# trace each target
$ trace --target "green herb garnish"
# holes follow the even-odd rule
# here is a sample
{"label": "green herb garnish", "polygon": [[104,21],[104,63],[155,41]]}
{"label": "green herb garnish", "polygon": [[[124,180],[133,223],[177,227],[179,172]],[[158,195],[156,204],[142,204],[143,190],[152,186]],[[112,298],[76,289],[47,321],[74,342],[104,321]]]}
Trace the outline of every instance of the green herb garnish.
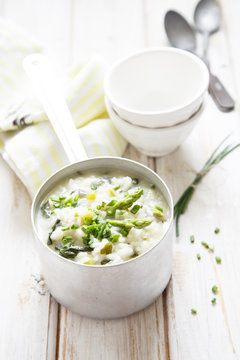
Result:
{"label": "green herb garnish", "polygon": [[70,229],[69,227],[66,227],[61,229],[62,231],[66,231]]}
{"label": "green herb garnish", "polygon": [[215,228],[214,233],[217,234],[221,231],[220,230],[219,228]]}
{"label": "green herb garnish", "polygon": [[191,313],[195,315],[197,314],[197,310],[193,309],[191,309]]}
{"label": "green herb garnish", "polygon": [[111,235],[111,236],[109,240],[110,242],[114,243],[118,241],[120,236],[119,234],[115,234]]}
{"label": "green herb garnish", "polygon": [[217,264],[221,264],[221,260],[222,261],[220,257],[216,256],[215,259],[217,263]]}
{"label": "green herb garnish", "polygon": [[62,242],[65,244],[70,241],[72,240],[72,236],[65,236],[62,238]]}
{"label": "green herb garnish", "polygon": [[90,186],[92,190],[97,190],[97,186],[98,188],[97,183],[93,182],[92,182]]}
{"label": "green herb garnish", "polygon": [[156,187],[153,183],[151,186],[151,189],[155,189]]}
{"label": "green herb garnish", "polygon": [[218,288],[215,284],[212,288],[212,292],[215,294],[219,293],[218,292]]}
{"label": "green herb garnish", "polygon": [[198,260],[201,260],[201,256],[202,255],[198,254],[196,256]]}
{"label": "green herb garnish", "polygon": [[214,306],[216,303],[216,298],[213,298],[211,301]]}
{"label": "green herb garnish", "polygon": [[120,188],[120,185],[119,185],[114,188],[112,189],[116,191],[117,190]]}
{"label": "green herb garnish", "polygon": [[131,210],[130,209],[131,213],[136,214],[139,210],[139,209],[143,207],[137,204],[136,205],[135,204]]}
{"label": "green herb garnish", "polygon": [[79,228],[79,225],[77,224],[73,224],[71,227],[71,229],[75,230]]}
{"label": "green herb garnish", "polygon": [[50,205],[49,201],[46,201],[41,207],[41,209],[40,207],[42,213],[44,217],[49,218],[52,213],[52,209]]}
{"label": "green herb garnish", "polygon": [[102,210],[106,205],[105,201],[104,203],[103,201],[101,205],[97,205],[96,209],[97,207],[97,210]]}
{"label": "green herb garnish", "polygon": [[208,250],[212,252],[214,252],[214,249],[210,247],[207,243],[202,241],[201,244]]}
{"label": "green herb garnish", "polygon": [[137,178],[133,178],[132,181],[133,184],[136,185],[139,183],[139,179]]}
{"label": "green herb garnish", "polygon": [[80,252],[89,252],[93,251],[93,248],[89,247],[91,246],[87,246],[81,247],[72,245],[66,248],[66,249],[62,247],[59,252],[60,255],[66,258],[75,258],[78,254]]}
{"label": "green herb garnish", "polygon": [[116,204],[117,202],[118,201],[114,199],[110,201],[107,205],[107,207],[110,207]]}
{"label": "green herb garnish", "polygon": [[50,245],[52,244],[52,241],[51,236],[54,231],[55,231],[57,226],[60,226],[61,221],[59,220],[61,219],[57,219],[52,228],[51,232],[49,233],[48,238],[47,244]]}
{"label": "green herb garnish", "polygon": [[101,261],[101,265],[104,265],[110,262],[111,260],[106,258]]}
{"label": "green herb garnish", "polygon": [[190,238],[190,242],[193,243],[195,242],[195,238],[194,235],[191,235]]}
{"label": "green herb garnish", "polygon": [[190,201],[195,190],[197,185],[202,179],[209,171],[229,154],[233,151],[240,146],[240,142],[234,146],[230,145],[225,146],[218,154],[218,151],[222,145],[228,137],[226,137],[217,147],[213,152],[200,171],[196,176],[191,184],[187,188],[183,193],[177,202],[174,207],[174,216],[176,219],[176,236],[179,236],[179,219],[182,214],[184,214]]}
{"label": "green herb garnish", "polygon": [[126,229],[122,229],[121,232],[121,233],[124,237],[128,236],[128,231]]}
{"label": "green herb garnish", "polygon": [[153,215],[160,219],[162,221],[166,221],[166,219],[163,213],[163,209],[158,206],[155,206],[155,209],[153,209]]}

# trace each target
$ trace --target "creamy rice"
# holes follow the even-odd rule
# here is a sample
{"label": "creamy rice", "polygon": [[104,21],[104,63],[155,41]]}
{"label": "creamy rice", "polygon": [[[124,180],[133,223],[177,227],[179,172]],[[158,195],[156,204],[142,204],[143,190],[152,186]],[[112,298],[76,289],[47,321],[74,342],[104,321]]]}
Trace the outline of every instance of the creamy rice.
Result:
{"label": "creamy rice", "polygon": [[140,179],[135,179],[125,175],[115,172],[114,175],[110,173],[103,175],[98,173],[94,174],[85,173],[64,181],[55,187],[43,202],[37,216],[37,228],[41,239],[48,244],[50,248],[62,256],[78,263],[92,265],[108,265],[121,263],[137,256],[147,251],[157,243],[168,226],[169,215],[169,207],[160,191],[155,186]]}

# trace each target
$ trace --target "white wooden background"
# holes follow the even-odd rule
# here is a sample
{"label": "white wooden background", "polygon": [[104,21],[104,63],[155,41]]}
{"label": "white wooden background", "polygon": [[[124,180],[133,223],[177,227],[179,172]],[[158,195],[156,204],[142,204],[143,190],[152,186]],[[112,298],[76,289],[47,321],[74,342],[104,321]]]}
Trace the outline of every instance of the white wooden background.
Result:
{"label": "white wooden background", "polygon": [[[240,359],[240,206],[240,151],[232,154],[206,177],[197,190],[186,214],[182,218],[180,224],[181,236],[174,242],[174,266],[172,279],[166,291],[153,305],[139,313],[124,319],[109,321],[90,320],[72,313],[55,302],[44,286],[34,244],[30,221],[30,209],[31,201],[25,188],[0,157],[0,225],[1,231],[0,264],[0,282],[1,286],[0,307],[0,360],[53,359],[119,360],[136,359],[151,360],[159,359],[184,360],[232,360]],[[191,21],[196,0],[0,0],[0,15],[10,18],[30,32],[45,45],[46,51],[65,67],[69,66],[80,59],[93,53],[99,53],[110,63],[134,50],[144,47],[168,45],[163,28],[164,13],[171,8],[179,10]],[[209,53],[213,70],[220,77],[237,101],[236,111],[226,114],[219,112],[210,98],[203,118],[187,141],[173,154],[163,158],[153,159],[145,157],[129,146],[125,155],[146,164],[156,170],[167,182],[176,200],[214,148],[225,135],[231,132],[239,141],[240,48],[239,44],[240,24],[240,0],[220,0],[224,16],[221,31],[211,37]],[[213,256],[200,245],[201,240],[214,245],[216,254],[222,257],[222,265],[217,265]],[[220,289],[216,306],[211,305],[211,288],[215,283]],[[196,237],[196,244],[190,244],[189,237],[192,233]],[[190,312],[191,307],[197,309],[198,313],[195,317]],[[220,226],[220,233],[216,236],[213,229]],[[196,259],[196,253],[201,253],[201,262]]]}

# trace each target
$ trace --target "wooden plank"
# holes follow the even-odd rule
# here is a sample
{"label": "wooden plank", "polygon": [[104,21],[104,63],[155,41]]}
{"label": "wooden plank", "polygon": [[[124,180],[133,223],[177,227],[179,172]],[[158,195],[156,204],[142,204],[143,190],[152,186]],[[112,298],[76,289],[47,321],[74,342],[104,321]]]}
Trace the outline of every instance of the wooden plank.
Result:
{"label": "wooden plank", "polygon": [[30,0],[23,0],[20,2],[13,0],[9,0],[4,3],[4,10],[3,15],[26,30],[33,38],[41,44],[46,54],[50,56],[58,65],[64,67],[68,66],[71,61],[71,15],[71,2],[67,0],[51,0],[51,2],[46,0],[35,2],[34,3]]}
{"label": "wooden plank", "polygon": [[110,63],[144,46],[144,28],[143,24],[144,20],[144,9],[142,1],[134,0],[131,3],[125,0],[121,1],[103,0],[90,2],[85,0],[80,2],[75,2],[73,8],[72,30],[73,60],[76,62],[83,58],[96,54],[102,57],[106,63]]}
{"label": "wooden plank", "polygon": [[[165,325],[163,313],[163,300],[161,296],[154,304],[144,311],[124,319],[105,321],[101,321],[84,318],[70,312],[61,306],[58,359],[79,359],[80,357],[92,359],[156,359],[167,358],[168,349],[165,337]],[[144,35],[144,9],[141,2],[135,1],[131,3],[124,1],[103,1],[90,4],[85,2],[75,3],[74,9],[73,32],[73,57],[75,61],[83,54],[90,55],[96,52],[110,63],[136,49],[142,48],[145,44]],[[154,161],[137,152],[134,148],[129,147],[125,156],[143,163],[153,168]]]}
{"label": "wooden plank", "polygon": [[26,190],[18,179],[4,162],[3,159],[0,159],[1,172],[0,203],[0,226],[2,230],[1,238],[3,251],[2,252],[0,266],[0,280],[3,287],[1,294],[1,300],[0,317],[1,321],[0,356],[3,359],[16,359],[20,357],[23,359],[46,359],[46,346],[48,333],[49,311],[49,301],[50,297],[45,288],[44,283],[41,279],[37,254],[34,245],[34,240],[30,220],[30,207],[31,201]]}
{"label": "wooden plank", "polygon": [[[80,357],[92,359],[147,359],[157,359],[168,358],[168,351],[167,340],[165,336],[164,307],[164,298],[160,297],[156,302],[146,309],[138,313],[123,319],[104,321],[84,318],[72,313],[63,307],[61,307],[61,316],[59,340],[59,359],[79,359]],[[149,166],[153,167],[153,160],[147,158],[129,146],[125,156],[139,161]]]}
{"label": "wooden plank", "polygon": [[[46,291],[39,264],[34,242],[30,219],[30,210],[31,200],[24,187],[1,158],[1,181],[0,194],[1,198],[0,211],[0,225],[2,229],[2,244],[4,244],[5,254],[1,257],[0,272],[0,279],[5,288],[1,295],[1,307],[0,314],[2,331],[1,336],[0,355],[1,359],[54,359],[56,350],[57,318],[58,306]],[[34,38],[42,43],[46,51],[62,65],[67,64],[69,57],[69,20],[68,16],[70,9],[68,0],[58,1],[52,1],[50,5],[48,1],[35,2],[24,0],[20,3],[12,0],[0,4],[1,15],[12,20],[17,24],[21,26]]]}
{"label": "wooden plank", "polygon": [[[207,176],[199,186],[186,213],[180,221],[180,237],[175,241],[174,252],[174,265],[172,281],[167,291],[167,302],[170,354],[171,359],[235,359],[239,357],[239,344],[237,338],[237,332],[239,321],[236,311],[237,307],[235,301],[239,296],[239,289],[235,286],[239,269],[238,257],[236,251],[237,246],[236,242],[238,230],[234,224],[234,212],[239,217],[239,210],[234,199],[239,198],[239,172],[236,172],[236,163],[240,153],[233,154]],[[199,170],[216,145],[227,133],[239,131],[237,112],[225,114],[219,112],[210,98],[208,106],[201,120],[187,141],[174,153],[164,158],[160,158],[156,160],[157,170],[169,185],[175,201],[193,178],[195,173]],[[211,38],[211,47],[209,52],[212,67],[233,94],[233,89],[231,73],[227,51],[226,39],[223,30]],[[186,8],[182,2],[178,9],[190,20],[194,2]],[[213,255],[208,253],[201,244],[202,240],[214,245],[216,251]],[[211,304],[211,300],[214,296],[211,289],[215,283],[219,288],[216,307]],[[216,254],[222,257],[222,265],[217,265],[214,258]],[[214,229],[217,225],[222,229],[219,235],[214,235]],[[191,244],[189,238],[192,233],[196,238],[195,244]],[[191,314],[191,308],[196,308],[199,313],[195,316]],[[201,261],[196,258],[196,253],[201,253]]]}

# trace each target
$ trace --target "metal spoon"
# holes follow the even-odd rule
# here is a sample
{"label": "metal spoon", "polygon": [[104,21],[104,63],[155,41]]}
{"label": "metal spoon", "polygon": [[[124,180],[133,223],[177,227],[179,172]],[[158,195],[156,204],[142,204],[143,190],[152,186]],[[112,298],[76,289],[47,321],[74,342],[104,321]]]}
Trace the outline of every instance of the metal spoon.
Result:
{"label": "metal spoon", "polygon": [[[219,4],[216,0],[201,0],[197,5],[194,12],[194,20],[196,28],[199,32],[203,34],[203,60],[208,64],[208,58],[207,53],[209,41],[209,37],[213,34],[219,30],[221,23],[221,12]],[[219,79],[215,76],[211,74],[210,78],[209,91],[218,106],[224,111],[231,111],[234,107],[234,101],[223,86]]]}
{"label": "metal spoon", "polygon": [[[190,25],[183,17],[183,16],[175,11],[171,10],[166,13],[164,21],[165,29],[170,43],[175,47],[176,47],[193,52],[195,51],[197,46],[196,35],[194,29]],[[231,111],[234,107],[234,101],[223,86],[217,77],[211,73],[209,68],[210,76],[209,92],[218,107],[222,111]]]}

